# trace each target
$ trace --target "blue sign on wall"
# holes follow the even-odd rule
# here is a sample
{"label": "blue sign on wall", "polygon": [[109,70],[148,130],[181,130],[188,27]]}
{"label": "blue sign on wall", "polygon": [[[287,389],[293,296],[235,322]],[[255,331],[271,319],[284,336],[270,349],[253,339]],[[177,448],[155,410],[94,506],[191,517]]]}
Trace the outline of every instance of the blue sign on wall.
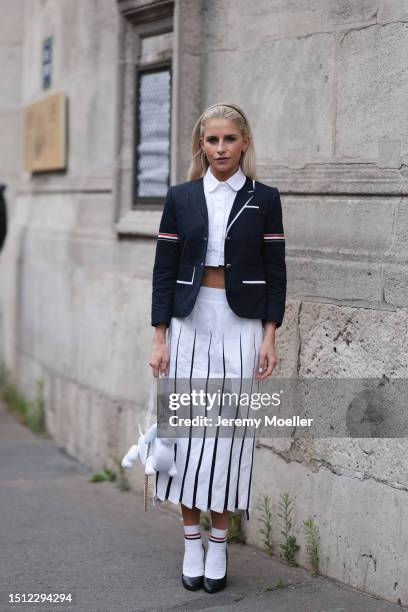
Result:
{"label": "blue sign on wall", "polygon": [[43,89],[48,89],[51,85],[51,79],[52,57],[52,45],[53,41],[52,37],[43,40],[42,61],[42,81]]}

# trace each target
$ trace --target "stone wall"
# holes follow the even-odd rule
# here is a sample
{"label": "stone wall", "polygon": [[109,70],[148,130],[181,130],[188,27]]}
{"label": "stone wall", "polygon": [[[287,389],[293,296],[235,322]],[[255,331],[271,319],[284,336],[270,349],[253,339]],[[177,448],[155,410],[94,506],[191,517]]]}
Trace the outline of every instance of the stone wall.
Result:
{"label": "stone wall", "polygon": [[[287,243],[289,297],[285,321],[278,333],[279,376],[344,377],[404,377],[407,371],[407,257],[408,251],[406,58],[408,35],[408,12],[405,1],[260,0],[256,2],[179,0],[174,6],[174,120],[177,127],[173,148],[172,184],[184,181],[189,159],[191,129],[198,112],[219,100],[234,101],[243,106],[252,121],[260,181],[280,187]],[[121,150],[121,102],[125,103],[120,61],[130,30],[117,8],[151,5],[142,1],[31,0],[26,7],[22,83],[23,105],[41,96],[39,77],[41,40],[46,36],[55,35],[55,90],[65,92],[69,100],[69,163],[67,173],[31,177],[21,174],[9,253],[0,260],[2,279],[15,291],[0,299],[8,320],[1,347],[23,390],[32,395],[36,378],[44,378],[48,427],[61,446],[95,469],[123,454],[134,439],[147,407],[151,375],[148,363],[151,347],[150,308],[151,276],[159,212],[135,216],[125,232],[118,220],[118,167],[130,168],[129,149]],[[408,521],[403,509],[407,502],[406,447],[405,439],[332,439],[309,441],[261,439],[256,450],[253,495],[254,515],[246,527],[249,541],[261,544],[256,506],[262,492],[271,496],[276,546],[280,537],[277,516],[280,493],[287,490],[296,500],[294,531],[303,545],[299,560],[307,565],[301,520],[314,517],[321,531],[321,572],[362,589],[394,601],[408,602],[408,567],[404,544]],[[131,479],[140,490],[142,475],[135,469]],[[125,61],[125,78],[134,67]],[[8,157],[1,143],[0,159]]]}
{"label": "stone wall", "polygon": [[8,259],[15,248],[12,237],[11,220],[15,214],[15,201],[18,177],[20,172],[22,157],[21,141],[22,137],[21,104],[21,95],[22,83],[21,79],[24,30],[24,9],[25,1],[3,0],[2,5],[2,16],[0,23],[0,129],[1,136],[0,153],[0,183],[7,185],[4,194],[7,206],[8,228],[8,237],[3,247],[0,257],[1,272],[0,277],[0,350],[0,360],[11,359],[11,352],[5,348],[13,342],[13,333],[16,326],[14,274],[9,275],[5,274]]}

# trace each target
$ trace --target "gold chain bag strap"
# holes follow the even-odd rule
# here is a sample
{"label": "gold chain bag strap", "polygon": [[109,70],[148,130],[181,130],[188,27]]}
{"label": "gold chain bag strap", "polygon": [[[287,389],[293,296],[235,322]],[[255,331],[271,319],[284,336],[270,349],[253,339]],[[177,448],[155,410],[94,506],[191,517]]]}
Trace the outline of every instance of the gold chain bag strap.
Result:
{"label": "gold chain bag strap", "polygon": [[[152,377],[151,382],[149,396],[148,409],[145,418],[145,424],[144,431],[148,430],[152,423],[152,416],[154,409],[156,405],[157,391],[157,382],[156,377]],[[149,480],[149,475],[145,473],[144,482],[144,511],[147,512],[148,496]],[[147,448],[146,461],[150,454],[151,443],[149,441]]]}

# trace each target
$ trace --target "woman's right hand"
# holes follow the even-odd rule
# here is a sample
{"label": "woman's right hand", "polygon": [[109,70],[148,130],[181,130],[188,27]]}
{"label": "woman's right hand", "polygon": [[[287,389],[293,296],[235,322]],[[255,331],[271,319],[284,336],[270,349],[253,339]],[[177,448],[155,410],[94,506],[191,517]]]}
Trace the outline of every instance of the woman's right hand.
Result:
{"label": "woman's right hand", "polygon": [[169,351],[166,342],[166,331],[167,327],[165,323],[159,324],[155,327],[155,333],[153,343],[153,349],[149,364],[152,368],[154,377],[158,377],[160,375],[164,375],[167,373],[169,362]]}

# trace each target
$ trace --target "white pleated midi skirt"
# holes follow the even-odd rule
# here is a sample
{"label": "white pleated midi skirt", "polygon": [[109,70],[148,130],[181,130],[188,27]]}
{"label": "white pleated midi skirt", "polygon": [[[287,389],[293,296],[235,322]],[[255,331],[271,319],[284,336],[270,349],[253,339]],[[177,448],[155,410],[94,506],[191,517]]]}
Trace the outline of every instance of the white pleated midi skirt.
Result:
{"label": "white pleated midi skirt", "polygon": [[[225,290],[201,286],[192,312],[185,318],[172,318],[168,331],[168,342],[170,362],[167,376],[171,378],[200,378],[234,379],[237,384],[243,379],[254,381],[263,335],[262,320],[238,317],[232,310],[227,302]],[[156,472],[153,504],[166,500],[205,511],[210,510],[221,512],[227,510],[244,514],[249,520],[251,509],[251,488],[255,443],[255,433],[251,432],[247,435],[223,437],[189,436],[175,438],[175,457],[177,473],[173,478],[165,472]]]}

